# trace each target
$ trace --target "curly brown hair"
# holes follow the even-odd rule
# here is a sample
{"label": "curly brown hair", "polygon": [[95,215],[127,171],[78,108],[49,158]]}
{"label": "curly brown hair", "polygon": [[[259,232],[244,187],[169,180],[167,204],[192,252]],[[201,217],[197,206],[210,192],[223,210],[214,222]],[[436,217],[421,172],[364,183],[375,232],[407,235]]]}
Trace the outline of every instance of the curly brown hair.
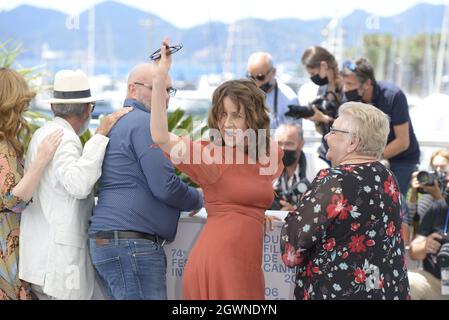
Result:
{"label": "curly brown hair", "polygon": [[31,100],[35,97],[35,93],[30,90],[26,81],[18,72],[8,68],[0,68],[0,141],[6,140],[12,147],[15,151],[18,157],[22,159],[24,152],[24,148],[19,137],[23,134],[27,137],[29,136],[30,132],[28,125],[22,114],[28,106]]}
{"label": "curly brown hair", "polygon": [[[223,111],[223,101],[225,97],[229,97],[234,104],[238,106],[238,112],[244,110],[246,122],[248,129],[252,129],[256,131],[257,150],[269,153],[270,147],[270,125],[269,110],[266,106],[265,102],[266,98],[265,94],[256,84],[253,80],[247,79],[240,79],[238,80],[230,80],[223,83],[214,91],[212,99],[212,107],[208,116],[208,125],[210,129],[219,129],[219,124],[220,116]],[[261,140],[259,129],[264,129],[266,134],[265,141]]]}

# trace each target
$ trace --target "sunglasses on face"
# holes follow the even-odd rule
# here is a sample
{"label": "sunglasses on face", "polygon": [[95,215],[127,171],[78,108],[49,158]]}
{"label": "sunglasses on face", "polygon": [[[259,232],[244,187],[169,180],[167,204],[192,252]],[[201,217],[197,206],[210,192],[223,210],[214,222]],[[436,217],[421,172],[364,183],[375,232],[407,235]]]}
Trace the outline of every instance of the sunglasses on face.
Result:
{"label": "sunglasses on face", "polygon": [[96,103],[94,102],[90,102],[89,105],[91,108],[91,114],[95,109]]}
{"label": "sunglasses on face", "polygon": [[247,77],[251,79],[256,81],[256,80],[261,82],[264,81],[265,81],[266,77],[271,73],[273,69],[271,69],[265,74],[261,74],[253,75],[249,73],[247,73]]}

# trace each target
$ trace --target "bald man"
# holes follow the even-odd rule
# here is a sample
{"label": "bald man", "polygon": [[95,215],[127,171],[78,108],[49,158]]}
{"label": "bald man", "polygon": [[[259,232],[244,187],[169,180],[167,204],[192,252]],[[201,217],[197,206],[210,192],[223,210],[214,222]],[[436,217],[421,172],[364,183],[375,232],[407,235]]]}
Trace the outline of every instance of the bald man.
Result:
{"label": "bald man", "polygon": [[272,129],[276,129],[280,124],[291,123],[302,124],[302,119],[295,119],[289,118],[284,115],[288,110],[288,105],[299,105],[298,97],[292,89],[280,81],[276,76],[276,69],[273,64],[273,60],[271,55],[265,52],[256,52],[251,55],[248,61],[247,70],[247,76],[255,81],[259,88],[263,90],[266,94],[266,104],[270,111],[270,125]]}
{"label": "bald man", "polygon": [[[163,246],[175,238],[180,211],[199,210],[203,204],[202,196],[196,189],[189,187],[176,176],[172,165],[159,148],[154,148],[150,132],[151,92],[154,72],[153,64],[140,64],[131,71],[128,78],[127,95],[124,105],[134,107],[133,111],[119,121],[109,135],[110,139],[102,167],[102,175],[99,181],[99,201],[94,209],[89,230],[89,242],[92,261],[109,299],[130,299],[134,300],[153,299],[166,299],[166,258]],[[167,99],[167,103],[176,91],[171,85],[171,78],[166,78]]]}

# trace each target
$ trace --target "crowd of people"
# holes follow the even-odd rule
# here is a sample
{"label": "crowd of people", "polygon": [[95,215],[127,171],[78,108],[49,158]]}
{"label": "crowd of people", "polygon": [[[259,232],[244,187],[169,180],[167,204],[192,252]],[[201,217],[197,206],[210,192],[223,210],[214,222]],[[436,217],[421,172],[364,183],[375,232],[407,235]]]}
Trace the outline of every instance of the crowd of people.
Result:
{"label": "crowd of people", "polygon": [[[214,91],[207,121],[210,134],[197,141],[169,132],[167,114],[168,101],[176,92],[169,74],[173,56],[168,53],[171,44],[164,38],[157,61],[136,65],[129,73],[124,107],[104,117],[92,138],[83,146],[79,138],[87,129],[97,100],[91,93],[87,76],[80,70],[61,70],[54,75],[53,98],[48,101],[55,118],[33,133],[26,154],[22,138],[30,135],[24,112],[35,95],[20,74],[8,68],[0,68],[0,240],[0,299],[92,299],[95,290],[101,289],[109,300],[167,299],[166,279],[167,261],[163,245],[174,240],[181,211],[196,212],[203,207],[207,210],[207,221],[189,254],[183,273],[182,288],[184,299],[264,299],[264,275],[261,268],[264,230],[269,219],[265,214],[267,209],[288,211],[280,233],[281,260],[296,271],[295,299],[449,299],[442,292],[449,265],[448,210],[449,150],[439,150],[432,155],[430,172],[416,172],[420,151],[409,114],[407,98],[400,88],[391,83],[376,80],[372,65],[364,58],[346,61],[340,66],[330,51],[318,46],[308,48],[299,59],[317,88],[317,100],[300,102],[295,92],[278,78],[272,56],[266,52],[257,52],[248,57],[247,78],[225,81]],[[311,120],[322,137],[322,142],[315,154],[305,153],[302,124]],[[407,247],[411,259],[423,260],[423,270],[407,270]],[[188,175],[198,188],[190,187],[176,175],[175,168]],[[409,241],[409,224],[419,220],[419,226]]]}

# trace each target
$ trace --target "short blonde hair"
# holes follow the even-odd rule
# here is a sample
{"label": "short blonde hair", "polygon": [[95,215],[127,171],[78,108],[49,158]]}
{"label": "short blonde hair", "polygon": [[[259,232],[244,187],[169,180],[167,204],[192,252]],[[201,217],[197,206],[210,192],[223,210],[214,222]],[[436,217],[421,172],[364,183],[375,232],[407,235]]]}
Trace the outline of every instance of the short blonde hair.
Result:
{"label": "short blonde hair", "polygon": [[435,151],[434,151],[431,156],[430,161],[430,167],[434,168],[433,167],[433,163],[434,159],[438,156],[440,156],[444,158],[449,161],[449,150],[447,149],[440,149]]}
{"label": "short blonde hair", "polygon": [[390,130],[390,117],[379,109],[371,105],[358,102],[347,102],[340,106],[338,115],[348,117],[352,120],[348,125],[349,129],[359,137],[359,143],[355,151],[357,154],[381,158],[385,148]]}

